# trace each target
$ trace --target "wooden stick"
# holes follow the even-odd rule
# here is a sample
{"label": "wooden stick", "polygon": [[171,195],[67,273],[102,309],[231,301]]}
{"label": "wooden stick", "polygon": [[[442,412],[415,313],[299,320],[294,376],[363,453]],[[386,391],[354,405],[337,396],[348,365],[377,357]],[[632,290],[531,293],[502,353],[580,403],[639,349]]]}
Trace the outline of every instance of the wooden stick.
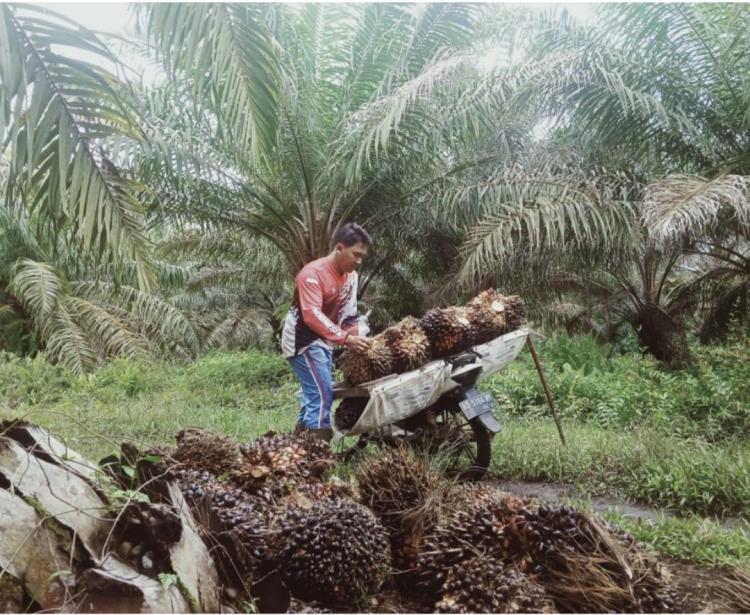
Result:
{"label": "wooden stick", "polygon": [[553,399],[539,359],[530,335],[527,338],[527,343],[543,386],[544,391],[552,414],[556,423],[560,438],[563,445],[566,445],[566,441],[563,432],[561,423],[556,411]]}

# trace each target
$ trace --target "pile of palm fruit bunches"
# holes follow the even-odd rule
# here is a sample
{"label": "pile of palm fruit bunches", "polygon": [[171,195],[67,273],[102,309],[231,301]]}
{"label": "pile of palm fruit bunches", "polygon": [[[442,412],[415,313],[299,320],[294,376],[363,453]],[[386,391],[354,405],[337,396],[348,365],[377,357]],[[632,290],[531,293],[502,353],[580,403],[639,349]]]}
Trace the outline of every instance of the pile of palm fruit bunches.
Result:
{"label": "pile of palm fruit bunches", "polygon": [[350,384],[356,385],[394,373],[399,373],[418,368],[430,360],[452,355],[515,330],[523,324],[525,316],[524,304],[519,296],[503,296],[492,288],[483,292],[461,307],[435,308],[430,310],[419,319],[408,317],[372,338],[372,344],[365,353],[349,349],[342,354],[339,361],[340,369]]}
{"label": "pile of palm fruit bunches", "polygon": [[[525,313],[524,303],[519,296],[503,296],[492,288],[481,293],[462,307],[435,308],[430,310],[420,319],[408,317],[372,338],[372,344],[365,353],[350,349],[341,354],[338,364],[347,381],[354,385],[374,380],[393,373],[402,373],[419,367],[429,361],[461,352],[475,345],[484,343],[517,329],[524,323]],[[347,431],[353,427],[364,409],[361,398],[350,398],[342,401],[335,411],[334,422],[339,431]]]}
{"label": "pile of palm fruit bunches", "polygon": [[[427,458],[405,447],[392,448],[359,462],[346,482],[331,475],[336,461],[328,444],[307,434],[268,434],[242,446],[228,436],[189,428],[179,433],[176,448],[158,451],[160,461],[150,474],[175,480],[199,523],[204,540],[210,545],[223,585],[224,600],[230,608],[244,610],[252,599],[257,602],[269,578],[276,577],[270,610],[296,612],[387,612],[494,613],[569,612],[672,612],[679,609],[665,568],[627,534],[595,516],[567,507],[544,507],[485,484],[456,484],[430,468]],[[131,536],[128,548],[139,548]]]}

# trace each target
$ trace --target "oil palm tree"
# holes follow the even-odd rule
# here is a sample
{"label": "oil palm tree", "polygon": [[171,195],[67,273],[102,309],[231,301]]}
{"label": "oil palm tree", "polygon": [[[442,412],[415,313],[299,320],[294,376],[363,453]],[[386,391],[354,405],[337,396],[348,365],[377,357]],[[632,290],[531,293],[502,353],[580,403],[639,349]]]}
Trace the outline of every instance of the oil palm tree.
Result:
{"label": "oil palm tree", "polygon": [[[26,354],[44,351],[49,359],[63,365],[75,374],[80,374],[115,356],[146,359],[166,356],[188,358],[195,356],[199,348],[199,342],[192,325],[180,311],[158,294],[137,288],[137,267],[120,264],[117,284],[111,268],[93,264],[58,238],[37,235],[31,230],[37,225],[23,217],[4,214],[0,217],[0,329],[1,345],[4,350]],[[163,288],[184,283],[182,270],[155,261],[153,267]]]}
{"label": "oil palm tree", "polygon": [[[115,266],[124,261],[132,263],[136,270],[138,287],[146,291],[154,284],[154,275],[140,197],[146,187],[112,163],[113,153],[118,143],[142,141],[142,135],[134,114],[131,94],[126,83],[117,77],[118,61],[96,34],[38,6],[3,4],[0,9],[0,155],[8,158],[8,172],[4,187],[4,207],[9,210],[21,208],[32,214],[29,218],[45,232],[66,237],[68,244],[78,243],[92,257]],[[73,59],[82,55],[92,60]]]}
{"label": "oil palm tree", "polygon": [[[502,135],[519,123],[518,115],[506,113],[503,104],[507,86],[503,67],[481,68],[478,59],[489,43],[476,37],[488,8],[465,4],[407,5],[379,4],[286,6],[150,4],[146,24],[148,34],[169,74],[187,86],[193,113],[210,125],[208,140],[228,174],[210,173],[191,183],[196,195],[210,194],[216,220],[261,235],[279,247],[288,260],[291,272],[328,251],[333,234],[341,223],[354,218],[396,238],[396,231],[409,221],[407,208],[414,212],[430,198],[432,207],[441,207],[441,191],[452,178],[479,168],[485,171],[508,154],[503,147],[481,152],[477,140],[485,134]],[[180,212],[199,216],[209,198],[180,199]],[[254,106],[242,102],[259,88],[265,98]]]}

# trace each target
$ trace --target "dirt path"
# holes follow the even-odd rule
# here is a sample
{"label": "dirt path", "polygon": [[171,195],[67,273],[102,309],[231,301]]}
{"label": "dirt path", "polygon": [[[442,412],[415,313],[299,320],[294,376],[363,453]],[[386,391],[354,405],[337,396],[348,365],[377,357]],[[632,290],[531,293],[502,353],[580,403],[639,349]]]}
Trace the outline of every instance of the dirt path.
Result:
{"label": "dirt path", "polygon": [[608,496],[589,498],[576,492],[574,488],[565,485],[505,480],[498,478],[489,477],[487,481],[503,490],[524,496],[533,498],[541,502],[550,503],[558,502],[566,499],[589,500],[592,508],[597,513],[616,512],[628,517],[644,519],[654,521],[665,515],[671,515],[668,511],[657,509]]}
{"label": "dirt path", "polygon": [[[568,485],[508,480],[496,477],[488,476],[487,481],[501,489],[547,503],[552,503],[570,499],[590,502],[592,510],[598,513],[615,512],[627,517],[652,521],[657,521],[663,517],[678,516],[674,511],[651,507],[647,505],[612,496],[589,497],[576,491],[574,487]],[[741,518],[725,518],[721,519],[709,517],[727,529],[733,529],[743,527],[748,528],[748,522]]]}

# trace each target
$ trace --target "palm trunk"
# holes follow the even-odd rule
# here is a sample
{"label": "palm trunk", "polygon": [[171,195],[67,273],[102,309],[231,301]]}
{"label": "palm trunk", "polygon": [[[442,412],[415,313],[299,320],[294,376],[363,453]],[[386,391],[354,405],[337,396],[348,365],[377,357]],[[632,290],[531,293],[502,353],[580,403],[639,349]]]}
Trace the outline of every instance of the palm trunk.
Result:
{"label": "palm trunk", "polygon": [[657,359],[675,368],[683,368],[690,362],[690,353],[686,335],[682,326],[657,305],[647,304],[641,308],[636,317],[631,323],[635,328],[642,346]]}

